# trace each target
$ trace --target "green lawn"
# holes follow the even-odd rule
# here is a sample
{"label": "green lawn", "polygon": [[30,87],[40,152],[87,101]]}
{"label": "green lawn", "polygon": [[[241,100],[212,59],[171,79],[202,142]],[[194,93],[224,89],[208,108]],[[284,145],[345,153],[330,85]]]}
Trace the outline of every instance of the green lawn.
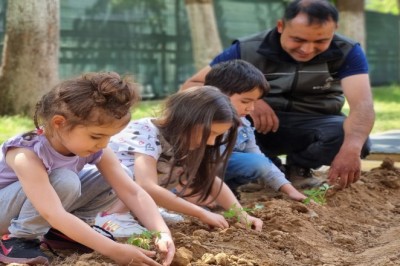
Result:
{"label": "green lawn", "polygon": [[[396,129],[400,129],[400,120],[399,116],[400,104],[400,86],[387,86],[385,87],[376,87],[373,91],[376,116],[376,121],[372,133],[374,133]],[[33,128],[33,123],[30,118],[18,116],[4,116],[0,118],[0,143],[6,139],[16,134],[30,130]],[[160,101],[143,101],[133,110],[133,119],[137,119],[142,117],[157,116],[160,106]],[[348,113],[348,107],[346,105],[343,112]]]}
{"label": "green lawn", "polygon": [[[376,118],[372,133],[381,132],[396,129],[400,129],[400,118],[399,114],[400,106],[400,86],[389,86],[385,87],[380,87],[374,88],[373,92],[374,102],[374,107],[376,114]],[[348,107],[346,104],[343,110],[346,113],[348,113]]]}

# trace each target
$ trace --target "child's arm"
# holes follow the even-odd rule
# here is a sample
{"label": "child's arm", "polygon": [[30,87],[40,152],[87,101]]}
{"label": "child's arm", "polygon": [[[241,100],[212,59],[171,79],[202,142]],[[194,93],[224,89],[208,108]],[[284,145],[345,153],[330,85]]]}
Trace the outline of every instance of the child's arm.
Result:
{"label": "child's arm", "polygon": [[116,156],[110,148],[106,148],[101,159],[97,165],[98,168],[104,177],[109,183],[122,201],[135,215],[144,226],[149,230],[163,233],[167,233],[170,239],[164,246],[159,247],[164,254],[166,266],[171,263],[175,253],[175,248],[172,239],[170,231],[159,212],[157,206],[154,201],[146,191],[141,188],[137,183],[132,180],[124,170]]}
{"label": "child's arm", "polygon": [[121,244],[115,242],[93,230],[91,227],[75,216],[65,211],[59,198],[56,192],[49,181],[49,177],[45,169],[41,160],[37,157],[35,153],[27,149],[21,148],[10,149],[6,154],[6,162],[15,172],[27,197],[42,217],[52,226],[74,240],[97,251],[102,254],[109,257],[120,264],[127,264],[133,260],[144,263],[144,265],[161,266],[147,256],[153,256],[155,252],[145,252],[131,245]]}
{"label": "child's arm", "polygon": [[[269,164],[270,168],[268,172],[268,176],[262,177],[264,182],[265,182],[275,190],[278,190],[288,195],[292,199],[297,201],[301,201],[308,197],[300,192],[292,185],[290,183],[285,177],[285,176],[282,172],[276,165],[271,162],[268,163],[266,163],[264,167],[268,167]],[[242,152],[249,153],[253,153],[257,156],[261,156],[266,157],[261,151],[259,147],[256,142],[254,131],[251,131],[251,133],[248,133],[248,140],[246,143],[245,150]],[[270,160],[267,157],[266,159]]]}
{"label": "child's arm", "polygon": [[[217,194],[219,190],[222,181],[222,187],[220,192],[216,198],[217,203],[224,209],[226,210],[230,209],[234,205],[238,207],[238,208],[242,208],[241,204],[239,202],[236,198],[233,193],[225,183],[218,177],[216,177],[213,186],[211,194],[215,197]],[[248,215],[246,211],[242,211],[242,217],[245,218],[240,221],[243,223],[250,223],[255,230],[260,231],[261,231],[263,223],[261,219]]]}
{"label": "child's arm", "polygon": [[270,163],[270,167],[268,172],[268,176],[265,177],[264,182],[265,182],[275,190],[279,191],[286,194],[291,199],[297,201],[301,201],[307,198],[307,197],[296,189],[286,178],[284,174],[276,165],[271,162],[268,163]]}
{"label": "child's arm", "polygon": [[203,208],[185,200],[177,196],[173,193],[158,185],[157,164],[157,160],[150,156],[136,152],[135,157],[134,172],[137,183],[143,187],[153,198],[157,204],[164,208],[190,216],[197,217],[204,223],[221,228],[228,228],[228,223],[222,215],[216,214],[206,210]]}

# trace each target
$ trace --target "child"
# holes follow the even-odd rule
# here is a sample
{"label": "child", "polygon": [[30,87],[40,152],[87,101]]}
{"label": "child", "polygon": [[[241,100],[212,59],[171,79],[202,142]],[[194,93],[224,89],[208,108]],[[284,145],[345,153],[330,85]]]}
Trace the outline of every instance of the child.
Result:
{"label": "child", "polygon": [[[136,85],[128,79],[121,79],[117,73],[89,73],[78,78],[64,81],[42,97],[36,107],[34,120],[37,130],[10,139],[1,145],[0,164],[0,232],[3,236],[0,242],[0,262],[7,263],[48,264],[48,260],[45,254],[40,250],[37,238],[50,230],[56,232],[106,256],[121,264],[136,262],[145,265],[161,265],[148,257],[156,254],[129,245],[115,242],[92,229],[85,221],[93,220],[97,213],[114,204],[118,196],[148,229],[162,232],[156,243],[164,257],[163,265],[169,265],[174,255],[175,249],[169,230],[159,213],[157,207],[151,197],[126,174],[112,150],[106,147],[111,136],[116,134],[126,126],[130,119],[130,108],[138,99]],[[85,164],[95,164],[97,168],[82,170]]]}
{"label": "child", "polygon": [[[235,205],[241,209],[240,204],[226,184],[217,176],[218,166],[226,164],[228,156],[232,149],[236,138],[236,131],[239,120],[228,98],[216,88],[207,86],[181,91],[169,97],[165,104],[165,108],[160,118],[145,118],[131,122],[123,131],[112,138],[110,144],[123,164],[133,170],[135,179],[153,198],[158,205],[172,211],[196,217],[205,223],[215,227],[228,228],[228,223],[222,215],[210,211],[200,206],[214,199],[225,210]],[[262,229],[262,221],[243,212],[242,217],[243,224],[249,222],[257,231]],[[184,199],[188,197],[195,197],[199,199],[194,203]],[[182,188],[175,194],[170,190],[177,187]],[[226,149],[221,153],[220,147],[226,144]]]}
{"label": "child", "polygon": [[246,61],[240,60],[233,60],[220,63],[213,66],[205,78],[205,85],[218,87],[223,93],[229,96],[232,104],[241,117],[242,124],[238,131],[238,137],[232,154],[229,159],[225,175],[224,181],[236,195],[240,196],[236,190],[239,186],[250,182],[257,179],[268,185],[277,191],[280,191],[286,194],[292,199],[298,201],[304,200],[307,197],[301,193],[286,179],[284,174],[262,153],[256,143],[253,129],[249,121],[245,118],[254,108],[256,101],[269,91],[269,85],[261,71]]}

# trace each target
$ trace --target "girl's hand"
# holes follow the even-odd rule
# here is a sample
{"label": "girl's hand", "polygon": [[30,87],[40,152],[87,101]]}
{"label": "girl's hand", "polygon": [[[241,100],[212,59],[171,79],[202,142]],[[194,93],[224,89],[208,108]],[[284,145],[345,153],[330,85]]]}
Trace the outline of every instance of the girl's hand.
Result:
{"label": "girl's hand", "polygon": [[229,227],[229,225],[225,218],[221,215],[219,214],[213,213],[204,209],[203,210],[199,217],[198,217],[202,222],[207,224],[211,226],[219,228],[224,229]]}
{"label": "girl's hand", "polygon": [[245,213],[243,217],[247,217],[242,219],[241,218],[241,223],[246,224],[244,225],[249,226],[250,224],[251,228],[252,228],[257,231],[261,231],[262,230],[263,222],[261,219],[251,216],[246,213]]}
{"label": "girl's hand", "polygon": [[171,236],[169,233],[160,233],[160,237],[156,239],[155,243],[158,249],[161,254],[161,257],[163,261],[163,266],[169,266],[171,263],[175,254],[175,246]]}
{"label": "girl's hand", "polygon": [[126,244],[119,244],[118,242],[118,247],[114,253],[109,257],[112,259],[119,265],[142,266],[163,266],[152,259],[150,257],[155,257],[156,253],[155,251],[150,251],[142,249],[132,245]]}

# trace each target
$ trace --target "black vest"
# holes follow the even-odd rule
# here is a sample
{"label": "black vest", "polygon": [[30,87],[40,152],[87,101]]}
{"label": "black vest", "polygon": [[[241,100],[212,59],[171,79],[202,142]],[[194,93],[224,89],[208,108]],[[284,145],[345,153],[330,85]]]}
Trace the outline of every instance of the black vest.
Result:
{"label": "black vest", "polygon": [[280,34],[275,29],[262,32],[236,40],[239,44],[241,52],[241,59],[250,62],[263,72],[271,87],[271,91],[264,99],[275,111],[295,112],[317,114],[339,114],[344,104],[344,97],[340,82],[337,76],[337,72],[343,63],[346,57],[356,43],[336,33],[328,50],[318,55],[308,62],[298,62],[292,59],[282,48],[280,44]]}

